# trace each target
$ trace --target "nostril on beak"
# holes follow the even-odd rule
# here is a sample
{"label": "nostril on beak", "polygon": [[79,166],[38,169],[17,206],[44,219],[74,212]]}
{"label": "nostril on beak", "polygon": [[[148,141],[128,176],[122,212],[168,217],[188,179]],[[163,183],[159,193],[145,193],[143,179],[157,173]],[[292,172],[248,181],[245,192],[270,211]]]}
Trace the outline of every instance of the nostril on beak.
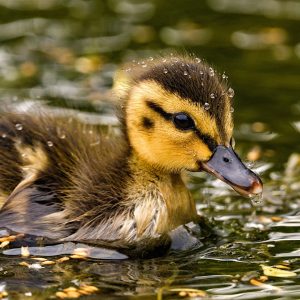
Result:
{"label": "nostril on beak", "polygon": [[230,159],[226,157],[223,157],[223,161],[226,163],[230,162]]}

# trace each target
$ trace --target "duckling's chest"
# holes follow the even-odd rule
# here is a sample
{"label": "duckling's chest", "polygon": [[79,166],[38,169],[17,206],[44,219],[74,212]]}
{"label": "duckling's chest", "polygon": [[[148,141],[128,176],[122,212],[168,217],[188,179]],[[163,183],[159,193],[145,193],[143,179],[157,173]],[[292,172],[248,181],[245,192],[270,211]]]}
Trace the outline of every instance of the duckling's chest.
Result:
{"label": "duckling's chest", "polygon": [[133,183],[127,193],[128,201],[132,205],[133,217],[135,225],[136,235],[137,238],[147,237],[151,236],[154,237],[164,233],[167,233],[179,226],[186,223],[197,220],[197,215],[194,202],[190,194],[182,180],[180,175],[169,175],[167,176],[160,176],[156,179],[146,180],[143,182],[137,182]]}

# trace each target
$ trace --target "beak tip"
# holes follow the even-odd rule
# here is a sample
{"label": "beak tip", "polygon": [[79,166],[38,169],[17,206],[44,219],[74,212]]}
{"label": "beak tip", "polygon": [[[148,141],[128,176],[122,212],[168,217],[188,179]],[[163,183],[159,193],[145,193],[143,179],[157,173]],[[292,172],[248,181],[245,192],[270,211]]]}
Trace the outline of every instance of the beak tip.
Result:
{"label": "beak tip", "polygon": [[262,193],[263,191],[263,185],[261,181],[259,181],[261,180],[257,181],[252,184],[251,193],[257,195]]}

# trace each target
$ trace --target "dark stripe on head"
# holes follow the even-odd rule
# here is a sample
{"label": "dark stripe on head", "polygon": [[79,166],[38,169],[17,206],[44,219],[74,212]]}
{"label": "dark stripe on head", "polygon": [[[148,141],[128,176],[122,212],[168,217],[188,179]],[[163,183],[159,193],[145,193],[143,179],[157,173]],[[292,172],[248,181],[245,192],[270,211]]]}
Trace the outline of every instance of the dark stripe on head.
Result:
{"label": "dark stripe on head", "polygon": [[185,99],[197,105],[204,107],[205,103],[208,103],[210,107],[207,111],[215,120],[220,132],[221,139],[226,139],[224,119],[225,109],[228,101],[231,102],[231,99],[227,97],[226,93],[227,89],[226,82],[210,67],[206,64],[193,62],[192,60],[178,58],[176,61],[171,59],[164,63],[155,65],[154,67],[143,73],[137,78],[138,81],[147,80],[153,80],[159,84],[165,89],[170,92],[176,94]]}
{"label": "dark stripe on head", "polygon": [[[193,129],[196,134],[208,147],[211,151],[215,151],[214,150],[217,146],[217,142],[209,135],[201,133],[199,129],[195,128]],[[173,114],[165,112],[160,106],[150,101],[147,101],[147,106],[151,109],[156,112],[160,115],[166,120],[168,121],[172,120],[172,118]]]}
{"label": "dark stripe on head", "polygon": [[210,135],[205,134],[201,133],[196,127],[195,132],[200,139],[205,143],[212,152],[214,151],[218,144],[217,143]]}
{"label": "dark stripe on head", "polygon": [[147,106],[151,109],[159,114],[166,120],[171,120],[172,118],[172,114],[170,113],[165,112],[159,105],[154,103],[150,101],[146,101]]}

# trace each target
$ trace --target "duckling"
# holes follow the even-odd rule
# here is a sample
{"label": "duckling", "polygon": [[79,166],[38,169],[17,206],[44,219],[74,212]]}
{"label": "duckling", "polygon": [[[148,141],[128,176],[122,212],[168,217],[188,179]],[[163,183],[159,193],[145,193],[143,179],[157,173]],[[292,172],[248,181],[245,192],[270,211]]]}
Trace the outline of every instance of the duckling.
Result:
{"label": "duckling", "polygon": [[117,73],[115,88],[121,130],[121,134],[108,135],[101,129],[80,123],[75,119],[59,118],[40,112],[35,115],[10,113],[3,113],[0,118],[0,221],[0,225],[16,232],[62,241],[91,241],[119,249],[142,249],[146,251],[169,245],[168,234],[180,225],[199,221],[194,201],[182,178],[184,171],[194,172],[205,171],[226,182],[242,195],[254,195],[262,193],[262,183],[258,176],[243,164],[231,146],[233,127],[231,108],[232,102],[226,83],[210,66],[192,57],[178,57],[151,60],[146,65],[140,64]]}

